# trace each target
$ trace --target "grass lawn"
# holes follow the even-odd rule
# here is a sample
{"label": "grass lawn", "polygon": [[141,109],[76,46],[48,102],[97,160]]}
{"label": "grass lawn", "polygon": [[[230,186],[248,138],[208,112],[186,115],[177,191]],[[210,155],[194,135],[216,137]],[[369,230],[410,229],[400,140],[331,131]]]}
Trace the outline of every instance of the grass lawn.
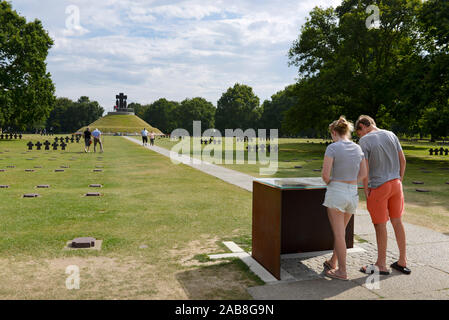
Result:
{"label": "grass lawn", "polygon": [[[69,144],[67,151],[26,151],[26,142],[42,140],[41,136],[26,136],[20,141],[0,141],[0,170],[0,185],[9,185],[9,189],[0,189],[0,299],[227,299],[250,299],[245,287],[262,284],[239,260],[212,262],[204,258],[204,254],[226,252],[220,242],[232,239],[243,245],[251,236],[251,193],[183,165],[173,165],[169,159],[140,147],[120,137],[105,137],[105,153],[83,153],[82,143]],[[66,241],[83,236],[90,236],[103,240],[102,251],[63,251]],[[68,275],[64,272],[69,265],[76,265],[80,268],[81,290],[67,290],[65,284]],[[30,199],[21,198],[24,193],[39,193],[42,197]],[[101,191],[102,197],[83,197],[86,192]],[[37,184],[49,184],[51,189],[35,189]],[[103,184],[101,189],[88,188],[89,184]],[[53,172],[62,166],[70,166],[63,172]],[[98,166],[102,166],[103,172],[92,172]],[[24,172],[33,168],[36,172]]]}
{"label": "grass lawn", "polygon": [[[435,144],[402,142],[402,144],[407,160],[407,167],[404,182],[404,188],[406,203],[406,210],[405,221],[431,228],[442,233],[449,233],[449,184],[445,184],[449,181],[449,156],[429,156],[428,148],[435,148]],[[241,164],[223,165],[229,168],[258,177],[319,177],[322,173],[316,170],[321,168],[326,146],[321,143],[325,140],[311,139],[279,139],[279,159],[277,173],[271,176],[261,176],[259,171],[260,167],[266,167],[259,164]],[[156,145],[169,149],[177,143],[163,138],[156,140]],[[428,189],[430,193],[418,193],[415,189]],[[363,194],[360,198],[362,207],[366,208]],[[414,185],[413,181],[422,181],[425,185]],[[295,166],[303,166],[296,170]],[[224,146],[225,149],[232,146]]]}

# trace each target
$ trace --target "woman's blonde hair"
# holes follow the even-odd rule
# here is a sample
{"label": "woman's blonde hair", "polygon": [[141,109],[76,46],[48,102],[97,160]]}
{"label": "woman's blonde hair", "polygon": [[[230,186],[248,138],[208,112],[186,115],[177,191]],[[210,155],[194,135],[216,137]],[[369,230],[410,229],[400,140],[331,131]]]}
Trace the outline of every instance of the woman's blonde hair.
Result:
{"label": "woman's blonde hair", "polygon": [[337,120],[336,120],[329,125],[329,128],[330,132],[334,131],[341,136],[349,136],[353,132],[354,128],[353,124],[350,121],[346,120],[345,116],[339,116],[341,117]]}

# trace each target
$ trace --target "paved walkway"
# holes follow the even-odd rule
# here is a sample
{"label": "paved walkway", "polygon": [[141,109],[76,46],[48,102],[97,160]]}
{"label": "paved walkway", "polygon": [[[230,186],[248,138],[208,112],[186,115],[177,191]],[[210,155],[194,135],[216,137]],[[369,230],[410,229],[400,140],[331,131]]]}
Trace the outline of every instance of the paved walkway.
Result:
{"label": "paved walkway", "polygon": [[[322,262],[331,255],[327,254],[306,258],[284,257],[280,266],[290,275],[287,279],[261,286],[254,287],[247,289],[254,299],[261,299],[303,300],[308,299],[449,299],[449,236],[437,232],[426,228],[406,223],[408,265],[412,270],[412,275],[404,275],[394,270],[390,276],[380,276],[379,282],[366,282],[374,278],[363,274],[358,271],[362,265],[375,262],[377,254],[375,231],[368,213],[361,209],[355,216],[355,233],[360,241],[356,242],[356,246],[365,249],[361,252],[348,254],[347,260],[349,281],[331,280],[323,276]],[[252,192],[252,183],[254,177],[232,170],[205,162],[193,163],[189,157],[181,159],[183,163],[201,171]],[[393,230],[389,223],[388,227],[389,247],[387,254],[387,263],[390,264],[398,259],[398,253]],[[170,151],[156,146],[147,148],[170,158]],[[124,138],[141,145],[139,140],[128,137]]]}

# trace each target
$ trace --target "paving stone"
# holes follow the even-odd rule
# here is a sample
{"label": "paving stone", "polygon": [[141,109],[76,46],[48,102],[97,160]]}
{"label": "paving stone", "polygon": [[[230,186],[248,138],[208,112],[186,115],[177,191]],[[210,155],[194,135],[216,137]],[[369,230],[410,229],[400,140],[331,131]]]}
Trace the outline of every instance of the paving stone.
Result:
{"label": "paving stone", "polygon": [[90,184],[89,187],[94,188],[101,188],[104,187],[100,184]]}
{"label": "paving stone", "polygon": [[63,172],[66,170],[62,169],[56,169],[53,171],[58,172]]}
{"label": "paving stone", "polygon": [[30,169],[25,169],[25,172],[33,172],[36,170]]}
{"label": "paving stone", "polygon": [[50,185],[37,185],[36,188],[50,188]]}
{"label": "paving stone", "polygon": [[93,172],[103,172],[103,170],[99,169],[94,169]]}
{"label": "paving stone", "polygon": [[358,300],[379,299],[378,295],[352,281],[347,281],[320,279],[313,279],[311,280],[273,284],[264,286],[252,287],[247,289],[251,296],[256,300],[328,300],[351,299]]}
{"label": "paving stone", "polygon": [[0,189],[4,189],[9,188],[9,185],[0,185]]}
{"label": "paving stone", "polygon": [[[393,270],[392,274],[388,276],[380,276],[379,289],[370,290],[385,298],[397,297],[398,293],[415,294],[449,288],[449,274],[439,271],[427,266],[417,266],[412,269],[412,273],[409,275],[405,275],[395,270]],[[361,272],[360,277],[353,280],[362,286],[366,286],[366,282],[368,275],[364,276]]]}
{"label": "paving stone", "polygon": [[86,193],[85,196],[88,197],[97,197],[102,195],[99,193],[94,193],[90,192],[92,193]]}

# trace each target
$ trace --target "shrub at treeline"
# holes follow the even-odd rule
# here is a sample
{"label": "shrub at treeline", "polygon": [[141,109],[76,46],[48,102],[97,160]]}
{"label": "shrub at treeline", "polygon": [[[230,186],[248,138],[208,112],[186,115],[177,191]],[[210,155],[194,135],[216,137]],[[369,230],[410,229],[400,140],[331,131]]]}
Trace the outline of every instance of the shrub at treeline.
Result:
{"label": "shrub at treeline", "polygon": [[[176,128],[191,130],[193,120],[201,120],[203,128],[216,128],[222,131],[226,128],[278,128],[281,135],[325,136],[328,124],[342,114],[354,121],[360,114],[372,115],[377,121],[379,126],[407,135],[429,135],[433,138],[448,137],[449,131],[449,1],[435,0],[345,0],[336,8],[316,8],[311,11],[306,23],[301,27],[299,36],[288,52],[290,64],[298,68],[298,82],[287,87],[262,103],[249,86],[238,83],[223,93],[216,106],[204,99],[199,97],[178,102],[162,98],[148,105],[133,103],[128,106],[135,109],[136,114],[152,125],[167,133]],[[0,124],[29,125],[34,120],[48,118],[46,125],[52,123],[54,128],[68,132],[87,124],[96,117],[101,109],[98,104],[87,101],[70,102],[64,99],[52,100],[54,89],[48,74],[45,73],[45,59],[52,42],[38,21],[29,24],[15,13],[6,2],[1,2],[0,11],[0,102],[3,107],[0,113]],[[367,28],[367,22],[371,13],[366,12],[367,7],[374,4],[380,8],[380,20],[376,28]],[[75,114],[75,108],[93,111],[85,118],[68,117],[73,123],[65,122],[56,110],[62,109],[69,114]],[[21,57],[21,51],[36,41],[36,55]],[[11,62],[16,58],[23,64],[13,71]],[[36,76],[22,77],[27,70]],[[28,116],[32,110],[37,110],[34,118]],[[86,108],[88,103],[96,105],[92,109]],[[20,37],[29,32],[33,37]],[[29,65],[41,67],[30,70]],[[15,37],[4,37],[12,33]]]}

